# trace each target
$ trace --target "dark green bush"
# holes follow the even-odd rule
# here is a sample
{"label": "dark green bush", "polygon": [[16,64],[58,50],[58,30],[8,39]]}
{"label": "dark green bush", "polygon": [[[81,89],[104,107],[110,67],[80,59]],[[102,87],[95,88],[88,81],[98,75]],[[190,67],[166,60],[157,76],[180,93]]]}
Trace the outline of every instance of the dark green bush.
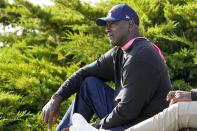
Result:
{"label": "dark green bush", "polygon": [[[140,29],[141,33],[160,47],[163,52],[169,67],[169,71],[172,82],[172,86],[174,90],[190,90],[197,86],[197,35],[197,3],[192,0],[120,0],[103,1],[94,6],[92,6],[87,3],[82,4],[79,0],[54,0],[54,5],[43,8],[33,5],[27,1],[23,0],[15,0],[13,4],[9,4],[6,0],[0,0],[0,25],[10,25],[14,27],[21,27],[22,35],[17,35],[17,31],[12,33],[4,33],[0,32],[0,42],[4,42],[4,46],[0,48],[0,130],[38,131],[43,130],[47,130],[47,126],[42,122],[40,113],[43,107],[51,96],[70,75],[81,67],[95,60],[111,47],[105,35],[105,28],[97,27],[95,23],[95,18],[105,16],[107,12],[113,5],[121,3],[127,3],[136,10],[140,18]],[[61,106],[62,111],[60,117],[61,118],[71,102],[74,96],[72,96],[69,100],[64,102]]]}

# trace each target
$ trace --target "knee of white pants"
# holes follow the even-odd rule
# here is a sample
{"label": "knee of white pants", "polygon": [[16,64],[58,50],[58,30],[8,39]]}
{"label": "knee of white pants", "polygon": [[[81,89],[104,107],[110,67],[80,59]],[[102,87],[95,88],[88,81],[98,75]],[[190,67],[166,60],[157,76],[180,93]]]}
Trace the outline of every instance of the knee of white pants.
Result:
{"label": "knee of white pants", "polygon": [[182,128],[190,127],[195,128],[197,127],[197,122],[196,124],[197,118],[197,101],[193,102],[182,102],[178,103],[179,107],[179,127]]}
{"label": "knee of white pants", "polygon": [[175,104],[167,108],[158,114],[138,124],[128,129],[127,131],[174,131],[178,129],[177,123],[178,115],[178,104]]}
{"label": "knee of white pants", "polygon": [[125,131],[148,131],[146,130],[155,131],[159,131],[157,130],[164,131],[177,131],[178,129],[188,127],[197,128],[197,124],[195,123],[197,120],[197,101],[191,103],[187,102],[177,103],[172,105],[163,111],[153,117],[146,120],[132,127]]}
{"label": "knee of white pants", "polygon": [[188,125],[189,116],[188,118],[189,113],[189,102],[181,102],[177,103],[178,105],[178,118],[179,116],[178,120],[178,124],[179,128],[183,128],[188,126]]}

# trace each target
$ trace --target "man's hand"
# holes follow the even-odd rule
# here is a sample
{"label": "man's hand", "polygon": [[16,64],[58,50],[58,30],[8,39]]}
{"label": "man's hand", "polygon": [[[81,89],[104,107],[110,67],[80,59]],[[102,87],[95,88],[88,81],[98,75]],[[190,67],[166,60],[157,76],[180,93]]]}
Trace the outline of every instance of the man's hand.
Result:
{"label": "man's hand", "polygon": [[166,99],[168,101],[170,101],[170,105],[174,104],[178,102],[187,101],[192,101],[191,96],[191,92],[183,91],[170,91],[167,96]]}
{"label": "man's hand", "polygon": [[43,107],[42,112],[42,120],[48,124],[48,127],[49,131],[51,131],[53,124],[56,123],[57,119],[59,115],[60,109],[60,104],[62,99],[61,98],[57,96],[53,96],[45,106]]}

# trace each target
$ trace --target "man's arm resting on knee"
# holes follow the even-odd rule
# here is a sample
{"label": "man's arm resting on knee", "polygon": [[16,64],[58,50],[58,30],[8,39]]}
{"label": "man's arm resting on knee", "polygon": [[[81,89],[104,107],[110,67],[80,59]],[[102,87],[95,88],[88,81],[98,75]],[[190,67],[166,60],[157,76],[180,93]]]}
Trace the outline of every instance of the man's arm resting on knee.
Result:
{"label": "man's arm resting on knee", "polygon": [[64,99],[66,99],[70,97],[73,94],[79,91],[81,85],[84,79],[89,76],[94,76],[99,78],[103,80],[109,81],[113,81],[114,79],[114,72],[113,67],[114,69],[113,60],[113,55],[116,49],[117,48],[113,48],[107,52],[98,59],[92,63],[87,65],[86,66],[81,68],[77,71],[71,76],[63,83],[55,94],[56,95],[60,96]]}
{"label": "man's arm resting on knee", "polygon": [[82,68],[77,71],[70,77],[65,81],[51,98],[45,106],[43,107],[42,112],[42,118],[44,122],[48,123],[49,130],[50,128],[51,130],[53,123],[57,122],[56,121],[60,110],[60,103],[64,100],[69,98],[69,97],[80,89],[80,85],[81,85],[85,77],[90,76],[94,76],[98,77],[102,79],[111,80],[113,80],[114,75],[113,68],[113,57],[114,49],[112,49],[106,53],[97,60],[94,62]]}

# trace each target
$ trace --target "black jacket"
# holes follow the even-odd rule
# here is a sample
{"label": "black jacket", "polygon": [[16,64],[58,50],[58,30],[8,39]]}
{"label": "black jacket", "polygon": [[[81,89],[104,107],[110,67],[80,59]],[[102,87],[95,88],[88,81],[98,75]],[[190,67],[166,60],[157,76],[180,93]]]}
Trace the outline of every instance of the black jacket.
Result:
{"label": "black jacket", "polygon": [[132,125],[137,123],[152,116],[157,113],[161,111],[168,106],[168,104],[165,99],[166,95],[170,91],[171,85],[166,64],[157,51],[152,47],[152,43],[143,38],[135,40],[131,47],[126,51],[122,51],[122,49],[118,47],[114,47],[94,62],[80,69],[76,72],[69,78],[68,78],[55,94],[67,99],[72,94],[79,91],[80,86],[85,77],[90,76],[94,76],[106,81],[114,81],[116,85],[115,94],[115,107],[109,115],[102,119],[101,124],[104,128],[109,128],[124,125],[128,123]]}

